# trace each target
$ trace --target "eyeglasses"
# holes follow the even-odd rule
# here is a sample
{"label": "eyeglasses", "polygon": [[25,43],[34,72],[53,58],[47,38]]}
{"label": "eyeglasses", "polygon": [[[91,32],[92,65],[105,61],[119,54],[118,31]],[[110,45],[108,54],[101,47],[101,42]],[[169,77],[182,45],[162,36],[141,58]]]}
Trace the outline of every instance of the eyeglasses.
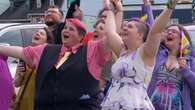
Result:
{"label": "eyeglasses", "polygon": [[178,30],[174,29],[167,29],[163,32],[169,33],[178,34],[180,33]]}
{"label": "eyeglasses", "polygon": [[45,11],[45,15],[52,14],[58,14],[58,12],[50,10],[49,11]]}

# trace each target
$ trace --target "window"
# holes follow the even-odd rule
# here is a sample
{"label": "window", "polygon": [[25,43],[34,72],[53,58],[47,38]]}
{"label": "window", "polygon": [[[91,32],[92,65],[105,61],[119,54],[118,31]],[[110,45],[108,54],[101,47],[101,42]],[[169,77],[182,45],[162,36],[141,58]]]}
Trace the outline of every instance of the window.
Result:
{"label": "window", "polygon": [[21,34],[20,30],[11,30],[5,33],[1,36],[0,37],[0,43],[7,43],[13,46],[23,46]]}
{"label": "window", "polygon": [[22,33],[24,44],[24,46],[26,46],[30,45],[32,40],[32,36],[36,31],[40,29],[41,28],[32,28],[28,29],[22,29]]}

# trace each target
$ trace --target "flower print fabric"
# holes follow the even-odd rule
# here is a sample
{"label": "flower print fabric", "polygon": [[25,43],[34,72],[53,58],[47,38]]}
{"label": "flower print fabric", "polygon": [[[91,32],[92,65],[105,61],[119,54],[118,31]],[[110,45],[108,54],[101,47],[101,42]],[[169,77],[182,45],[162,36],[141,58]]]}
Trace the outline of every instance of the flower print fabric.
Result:
{"label": "flower print fabric", "polygon": [[153,69],[152,67],[146,67],[143,62],[140,56],[140,49],[139,49],[131,54],[130,53],[129,55],[127,51],[123,51],[120,56],[120,57],[112,67],[112,78],[113,76],[111,87],[110,87],[106,96],[102,103],[102,110],[154,110],[154,108],[151,103],[148,97],[147,92],[147,86],[148,82],[145,82],[145,79],[151,76]]}

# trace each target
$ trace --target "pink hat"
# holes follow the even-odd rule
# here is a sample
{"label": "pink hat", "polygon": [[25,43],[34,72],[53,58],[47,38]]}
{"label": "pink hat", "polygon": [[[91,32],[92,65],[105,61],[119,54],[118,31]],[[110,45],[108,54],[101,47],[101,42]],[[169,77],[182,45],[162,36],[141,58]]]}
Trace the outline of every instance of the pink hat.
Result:
{"label": "pink hat", "polygon": [[85,30],[86,32],[87,29],[84,23],[83,23],[79,20],[75,18],[68,18],[70,19],[66,19],[66,21],[71,23],[75,26]]}

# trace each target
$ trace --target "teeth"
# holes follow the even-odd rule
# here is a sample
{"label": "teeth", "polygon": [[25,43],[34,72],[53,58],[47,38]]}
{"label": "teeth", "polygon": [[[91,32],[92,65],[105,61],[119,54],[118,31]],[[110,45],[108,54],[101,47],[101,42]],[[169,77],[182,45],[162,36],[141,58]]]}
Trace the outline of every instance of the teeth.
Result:
{"label": "teeth", "polygon": [[65,35],[64,34],[64,38],[69,38],[69,36]]}
{"label": "teeth", "polygon": [[94,34],[94,38],[97,38],[99,36],[95,35]]}
{"label": "teeth", "polygon": [[37,37],[33,38],[36,40],[39,40],[39,38]]}

